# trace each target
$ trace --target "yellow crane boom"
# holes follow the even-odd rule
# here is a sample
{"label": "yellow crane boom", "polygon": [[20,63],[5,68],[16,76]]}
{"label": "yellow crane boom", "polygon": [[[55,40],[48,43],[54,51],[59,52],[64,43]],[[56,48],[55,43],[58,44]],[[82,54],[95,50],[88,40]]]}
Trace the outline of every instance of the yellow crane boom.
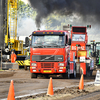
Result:
{"label": "yellow crane boom", "polygon": [[[7,32],[6,41],[7,45],[9,43],[7,42],[14,43],[14,40],[17,40],[17,8],[18,0],[8,0],[7,3]],[[10,34],[10,39],[8,39],[8,31],[10,33],[9,36]],[[9,26],[10,26],[10,27],[9,28]]]}

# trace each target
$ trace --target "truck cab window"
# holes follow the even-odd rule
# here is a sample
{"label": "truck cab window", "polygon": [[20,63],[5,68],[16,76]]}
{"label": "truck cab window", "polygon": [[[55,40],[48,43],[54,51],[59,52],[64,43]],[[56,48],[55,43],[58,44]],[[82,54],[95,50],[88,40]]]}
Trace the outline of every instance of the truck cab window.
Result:
{"label": "truck cab window", "polygon": [[85,35],[83,34],[73,34],[72,37],[72,41],[85,41]]}
{"label": "truck cab window", "polygon": [[52,47],[59,47],[64,46],[65,42],[64,44],[65,39],[64,41],[64,36],[60,35],[62,36],[58,35],[49,35],[35,36],[33,34],[32,41],[32,46],[35,47],[42,46],[40,47],[45,48],[45,46]]}

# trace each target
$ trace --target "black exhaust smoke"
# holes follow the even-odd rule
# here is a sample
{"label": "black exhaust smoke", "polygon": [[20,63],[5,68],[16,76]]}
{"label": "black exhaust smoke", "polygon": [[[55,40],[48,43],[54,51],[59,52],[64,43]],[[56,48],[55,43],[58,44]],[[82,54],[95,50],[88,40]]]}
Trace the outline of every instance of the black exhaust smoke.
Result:
{"label": "black exhaust smoke", "polygon": [[[81,16],[82,16],[83,19],[87,21],[88,18],[89,20],[93,21],[93,19],[97,21],[98,22],[100,22],[100,0],[29,0],[30,3],[32,7],[36,9],[37,13],[36,22],[36,24],[39,29],[41,21],[44,17],[45,18],[52,13],[62,15],[67,15],[65,16],[70,15],[77,14]],[[93,18],[92,20],[90,19]]]}

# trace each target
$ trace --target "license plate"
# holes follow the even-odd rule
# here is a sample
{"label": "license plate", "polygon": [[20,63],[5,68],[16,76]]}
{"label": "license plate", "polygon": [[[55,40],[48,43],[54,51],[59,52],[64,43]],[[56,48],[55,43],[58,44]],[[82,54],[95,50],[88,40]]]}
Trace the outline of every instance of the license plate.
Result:
{"label": "license plate", "polygon": [[43,72],[45,73],[50,72],[52,71],[50,70],[44,70]]}

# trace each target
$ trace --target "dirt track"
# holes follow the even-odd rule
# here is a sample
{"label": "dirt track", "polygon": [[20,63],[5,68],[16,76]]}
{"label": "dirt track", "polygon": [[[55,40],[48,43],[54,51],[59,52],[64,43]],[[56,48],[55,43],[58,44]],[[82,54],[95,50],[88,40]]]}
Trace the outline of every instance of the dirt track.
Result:
{"label": "dirt track", "polygon": [[[28,94],[32,93],[30,94],[34,93],[38,93],[40,90],[45,89],[47,90],[48,85],[49,81],[49,79],[31,79],[30,77],[30,73],[29,71],[19,70],[17,71],[5,71],[1,72],[0,70],[0,99],[7,98],[9,88],[10,84],[10,80],[12,80],[13,78],[14,82],[15,96],[19,96]],[[68,86],[77,85],[79,84],[79,79],[60,79],[57,78],[53,79],[53,87],[56,88],[64,87]],[[84,79],[85,84],[87,82],[95,81],[94,80],[93,76],[91,79]]]}

